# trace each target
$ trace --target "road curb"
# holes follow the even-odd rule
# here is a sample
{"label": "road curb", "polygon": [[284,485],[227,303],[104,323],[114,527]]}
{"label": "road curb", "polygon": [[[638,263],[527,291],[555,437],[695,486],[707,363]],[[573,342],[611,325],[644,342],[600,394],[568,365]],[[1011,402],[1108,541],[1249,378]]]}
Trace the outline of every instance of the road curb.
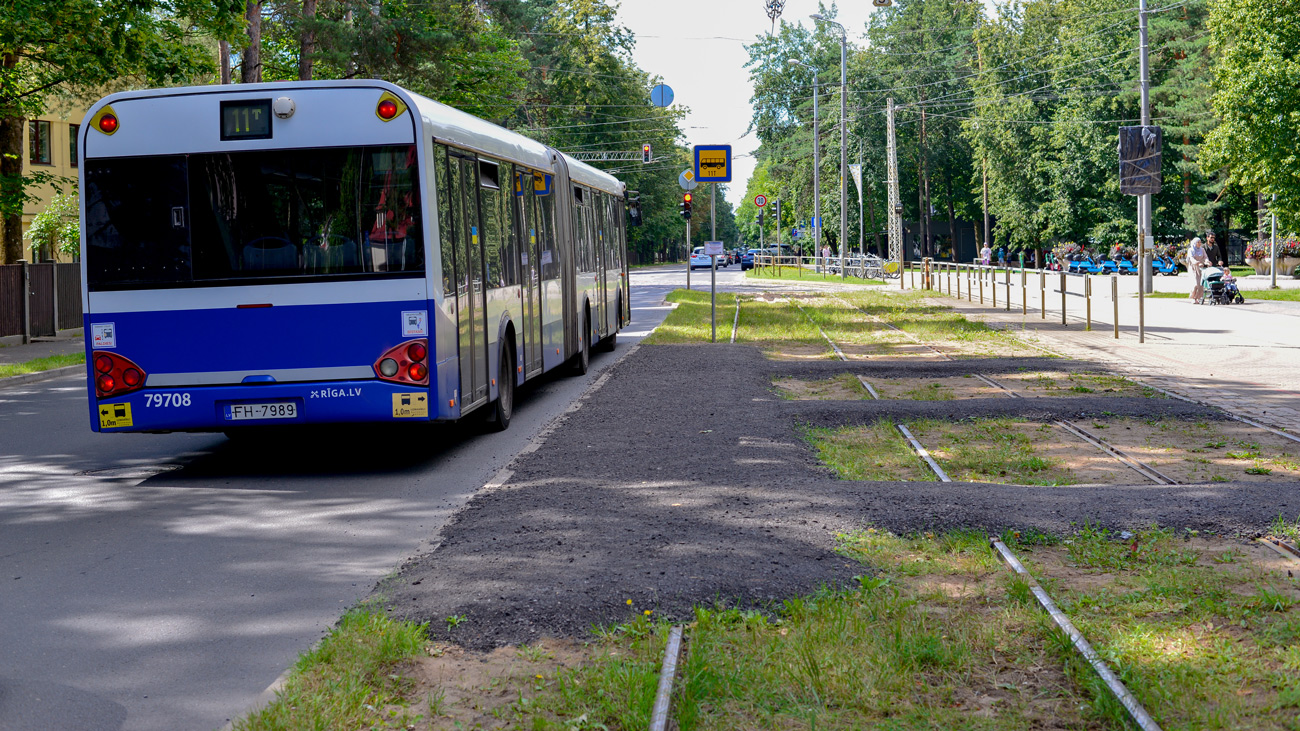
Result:
{"label": "road curb", "polygon": [[85,364],[78,364],[42,371],[18,375],[4,378],[0,378],[0,389],[57,378],[62,376],[85,372]]}

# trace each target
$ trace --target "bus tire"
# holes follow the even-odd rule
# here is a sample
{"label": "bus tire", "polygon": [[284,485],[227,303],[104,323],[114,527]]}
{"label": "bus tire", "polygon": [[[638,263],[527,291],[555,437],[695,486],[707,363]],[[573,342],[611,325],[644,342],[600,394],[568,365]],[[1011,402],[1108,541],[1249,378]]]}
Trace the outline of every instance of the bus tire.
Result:
{"label": "bus tire", "polygon": [[590,339],[588,329],[588,308],[584,308],[584,312],[581,320],[579,329],[580,337],[580,345],[578,353],[574,357],[571,372],[573,376],[583,376],[588,372],[590,360]]}
{"label": "bus tire", "polygon": [[515,386],[514,359],[513,348],[510,344],[502,348],[499,360],[498,387],[498,398],[494,403],[488,414],[487,422],[490,430],[500,432],[505,431],[509,426],[513,412],[513,407]]}

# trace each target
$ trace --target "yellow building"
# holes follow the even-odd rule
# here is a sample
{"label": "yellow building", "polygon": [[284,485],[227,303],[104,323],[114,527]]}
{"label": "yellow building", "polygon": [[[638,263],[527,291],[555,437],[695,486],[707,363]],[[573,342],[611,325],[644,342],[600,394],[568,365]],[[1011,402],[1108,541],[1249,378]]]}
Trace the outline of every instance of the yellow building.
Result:
{"label": "yellow building", "polygon": [[[76,192],[78,172],[81,157],[78,136],[79,127],[92,101],[50,99],[47,112],[38,118],[29,120],[24,127],[24,173],[45,172],[56,178],[65,193]],[[41,212],[56,193],[52,184],[41,184],[29,189],[36,198],[23,205],[22,226],[25,234],[36,215]],[[30,245],[24,238],[24,256],[32,261]],[[59,254],[59,261],[72,261],[70,256]]]}

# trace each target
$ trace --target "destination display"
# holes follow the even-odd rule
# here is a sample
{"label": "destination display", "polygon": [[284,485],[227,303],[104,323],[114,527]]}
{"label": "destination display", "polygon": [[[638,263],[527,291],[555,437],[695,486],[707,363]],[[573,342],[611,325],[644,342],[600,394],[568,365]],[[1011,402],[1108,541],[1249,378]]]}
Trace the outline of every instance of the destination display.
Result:
{"label": "destination display", "polygon": [[256,139],[268,139],[272,137],[271,108],[271,100],[236,101],[226,101],[221,103],[221,140]]}

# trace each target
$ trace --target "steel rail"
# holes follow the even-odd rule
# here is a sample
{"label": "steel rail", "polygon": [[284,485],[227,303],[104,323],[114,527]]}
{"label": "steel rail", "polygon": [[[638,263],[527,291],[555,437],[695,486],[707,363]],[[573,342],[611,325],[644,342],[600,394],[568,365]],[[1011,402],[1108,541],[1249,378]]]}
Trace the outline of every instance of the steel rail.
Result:
{"label": "steel rail", "polygon": [[657,692],[649,726],[649,731],[666,731],[671,704],[672,692],[683,638],[683,628],[680,624],[671,628],[666,646],[660,674]]}
{"label": "steel rail", "polygon": [[1129,714],[1132,719],[1142,731],[1160,731],[1160,727],[1150,716],[1141,704],[1107,665],[1091,645],[1003,542],[991,537],[990,544],[1015,573],[1023,578],[1039,603],[1048,613],[1054,622],[1070,639],[1073,645],[1090,665]]}

